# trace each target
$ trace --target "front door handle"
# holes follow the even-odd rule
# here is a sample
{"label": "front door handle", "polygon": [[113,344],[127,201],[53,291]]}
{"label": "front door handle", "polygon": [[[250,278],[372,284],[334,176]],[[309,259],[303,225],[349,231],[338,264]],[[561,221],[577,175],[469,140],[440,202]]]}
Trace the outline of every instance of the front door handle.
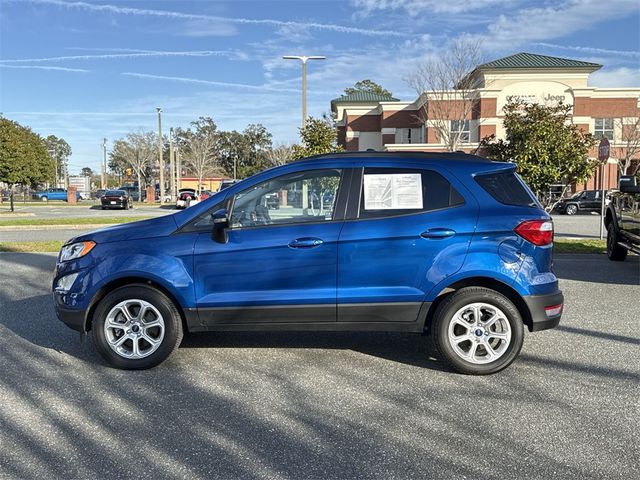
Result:
{"label": "front door handle", "polygon": [[291,248],[312,248],[317,247],[323,244],[323,240],[318,238],[306,237],[304,238],[299,238],[291,241],[288,245]]}
{"label": "front door handle", "polygon": [[446,228],[431,228],[421,233],[421,237],[426,238],[436,239],[440,239],[454,236],[456,232],[454,230]]}

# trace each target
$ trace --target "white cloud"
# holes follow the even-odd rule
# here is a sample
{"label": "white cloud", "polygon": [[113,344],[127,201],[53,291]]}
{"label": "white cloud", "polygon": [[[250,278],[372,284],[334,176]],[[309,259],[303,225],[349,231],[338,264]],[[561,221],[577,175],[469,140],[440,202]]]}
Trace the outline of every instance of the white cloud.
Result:
{"label": "white cloud", "polygon": [[506,6],[516,3],[512,0],[408,0],[351,0],[355,7],[362,8],[367,12],[371,12],[377,10],[403,10],[412,17],[426,12],[433,13],[458,14],[487,9],[499,5]]}
{"label": "white cloud", "polygon": [[527,8],[518,11],[514,16],[500,15],[497,20],[489,25],[485,34],[480,35],[484,46],[498,50],[512,49],[520,45],[531,42],[537,42],[566,36],[591,27],[596,24],[616,18],[623,17],[640,10],[640,4],[635,0],[566,0],[560,3],[555,3],[551,6]]}
{"label": "white cloud", "polygon": [[0,68],[25,69],[30,69],[52,71],[68,72],[79,73],[90,73],[92,70],[80,69],[76,68],[58,67],[49,66],[31,65],[15,65],[1,64],[0,62]]}
{"label": "white cloud", "polygon": [[[30,3],[52,5],[72,9],[79,9],[89,11],[127,15],[147,16],[152,17],[185,20],[225,22],[242,25],[265,25],[279,28],[286,27],[302,27],[310,29],[349,34],[355,34],[371,36],[381,36],[406,37],[411,35],[400,31],[371,29],[313,22],[286,21],[271,19],[257,19],[237,17],[227,17],[215,15],[196,14],[164,10],[147,9],[127,7],[105,4],[97,4],[80,1],[69,2],[60,0],[24,0]],[[14,2],[17,0],[4,0]]]}
{"label": "white cloud", "polygon": [[611,87],[616,88],[631,87],[640,88],[640,68],[636,68],[620,67],[621,68],[599,70],[590,75],[589,80],[589,85],[595,87]]}

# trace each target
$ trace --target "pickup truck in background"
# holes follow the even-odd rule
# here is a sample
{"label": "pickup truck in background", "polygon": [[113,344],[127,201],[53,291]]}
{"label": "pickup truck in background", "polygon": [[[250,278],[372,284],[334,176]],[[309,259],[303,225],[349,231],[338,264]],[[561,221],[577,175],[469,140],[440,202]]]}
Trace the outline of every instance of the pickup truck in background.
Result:
{"label": "pickup truck in background", "polygon": [[619,191],[611,194],[611,201],[607,207],[604,220],[607,231],[607,253],[610,260],[617,261],[623,261],[629,251],[640,253],[640,187],[636,176],[621,176],[619,184]]}
{"label": "pickup truck in background", "polygon": [[[67,201],[67,190],[62,188],[48,188],[47,190],[40,192],[35,193],[34,196],[36,198],[43,201],[56,200],[60,200]],[[80,192],[76,191],[76,199],[81,201],[81,196]]]}

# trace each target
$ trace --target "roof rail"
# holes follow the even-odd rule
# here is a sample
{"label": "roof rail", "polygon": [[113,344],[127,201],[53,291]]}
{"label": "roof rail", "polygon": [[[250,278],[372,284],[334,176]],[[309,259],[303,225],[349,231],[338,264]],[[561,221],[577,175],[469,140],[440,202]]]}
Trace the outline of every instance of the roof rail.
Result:
{"label": "roof rail", "polygon": [[337,152],[314,155],[296,160],[291,163],[312,160],[316,160],[328,158],[399,158],[438,159],[471,161],[490,162],[493,160],[460,151],[452,152],[425,152],[415,151],[393,152],[367,151],[349,151],[347,152]]}

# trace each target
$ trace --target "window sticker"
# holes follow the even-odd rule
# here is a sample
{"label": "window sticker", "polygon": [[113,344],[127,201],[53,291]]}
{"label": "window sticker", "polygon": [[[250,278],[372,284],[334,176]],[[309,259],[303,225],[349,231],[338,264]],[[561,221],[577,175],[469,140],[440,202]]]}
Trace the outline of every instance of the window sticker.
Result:
{"label": "window sticker", "polygon": [[405,173],[401,174],[364,174],[364,210],[415,209],[423,209],[423,197],[420,173]]}

